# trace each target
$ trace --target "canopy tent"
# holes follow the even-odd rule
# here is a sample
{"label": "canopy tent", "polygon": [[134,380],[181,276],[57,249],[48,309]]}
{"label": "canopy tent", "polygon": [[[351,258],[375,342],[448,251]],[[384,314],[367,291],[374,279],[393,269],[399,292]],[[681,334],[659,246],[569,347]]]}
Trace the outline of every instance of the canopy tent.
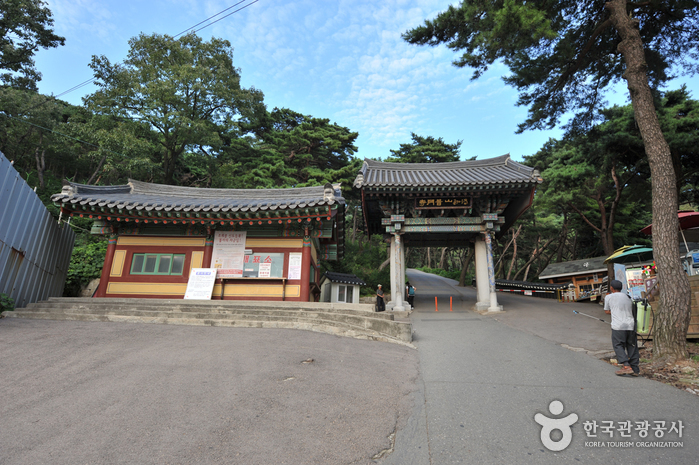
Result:
{"label": "canopy tent", "polygon": [[610,263],[635,264],[641,264],[653,260],[653,249],[645,246],[637,245],[630,246],[624,246],[617,250],[604,261],[605,264]]}
{"label": "canopy tent", "polygon": [[[686,251],[690,251],[687,243],[687,237],[691,242],[699,241],[699,212],[689,211],[679,211],[678,213],[679,227],[680,233],[684,242]],[[652,224],[642,229],[641,232],[648,235],[652,235]]]}

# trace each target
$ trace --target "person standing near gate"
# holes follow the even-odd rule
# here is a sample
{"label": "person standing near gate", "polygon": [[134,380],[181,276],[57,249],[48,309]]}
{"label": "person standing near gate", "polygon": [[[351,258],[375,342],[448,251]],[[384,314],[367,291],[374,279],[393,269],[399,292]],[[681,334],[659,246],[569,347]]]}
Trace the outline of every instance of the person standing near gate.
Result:
{"label": "person standing near gate", "polygon": [[407,300],[412,309],[413,307],[414,309],[414,301],[416,288],[409,283],[411,282],[407,282],[407,290],[406,288],[407,294]]}
{"label": "person standing near gate", "polygon": [[626,375],[637,376],[640,372],[639,365],[639,351],[637,345],[637,337],[634,325],[634,319],[632,311],[632,300],[625,294],[620,292],[624,285],[618,280],[612,280],[609,287],[610,293],[605,297],[604,306],[604,312],[611,315],[612,342],[618,363],[622,368],[614,373],[620,376]]}
{"label": "person standing near gate", "polygon": [[379,283],[378,288],[376,294],[377,298],[376,303],[377,308],[376,312],[381,312],[385,311],[384,292],[382,289],[382,285],[380,284]]}

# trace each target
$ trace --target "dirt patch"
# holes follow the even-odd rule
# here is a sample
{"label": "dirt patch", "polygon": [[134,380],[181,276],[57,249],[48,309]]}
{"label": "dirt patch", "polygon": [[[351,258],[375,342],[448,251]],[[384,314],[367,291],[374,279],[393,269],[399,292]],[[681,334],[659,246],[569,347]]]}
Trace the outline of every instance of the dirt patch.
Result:
{"label": "dirt patch", "polygon": [[[670,363],[660,366],[654,366],[652,358],[653,341],[648,341],[644,343],[639,341],[640,364],[639,365],[641,376],[668,384],[691,393],[695,395],[699,395],[699,342],[688,342],[687,345],[689,354],[689,358],[675,363]],[[616,366],[616,356],[612,355],[602,359],[609,363]]]}

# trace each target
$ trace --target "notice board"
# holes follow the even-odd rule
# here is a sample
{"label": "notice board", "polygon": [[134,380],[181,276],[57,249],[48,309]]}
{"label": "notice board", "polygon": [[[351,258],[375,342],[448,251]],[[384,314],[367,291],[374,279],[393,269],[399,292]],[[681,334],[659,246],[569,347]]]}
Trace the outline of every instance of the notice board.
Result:
{"label": "notice board", "polygon": [[199,300],[211,300],[212,293],[216,277],[216,269],[193,268],[190,273],[190,274],[184,299]]}
{"label": "notice board", "polygon": [[216,269],[218,278],[235,278],[243,276],[245,252],[246,231],[221,231],[217,230],[215,233],[212,257],[211,266]]}

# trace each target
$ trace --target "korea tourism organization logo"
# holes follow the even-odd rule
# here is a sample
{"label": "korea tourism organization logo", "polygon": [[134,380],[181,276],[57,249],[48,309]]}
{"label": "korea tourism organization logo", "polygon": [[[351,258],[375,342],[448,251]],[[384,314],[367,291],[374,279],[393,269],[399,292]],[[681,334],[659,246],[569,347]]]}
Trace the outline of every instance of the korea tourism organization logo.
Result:
{"label": "korea tourism organization logo", "polygon": [[[591,419],[586,419],[581,422],[585,436],[584,447],[599,448],[680,448],[684,446],[682,441],[684,426],[682,421],[650,420],[623,420],[619,421]],[[563,416],[564,408],[562,401],[554,400],[549,404],[548,409],[553,418],[538,412],[534,417],[535,422],[541,425],[540,438],[541,442],[548,450],[556,452],[563,451],[571,444],[573,437],[572,426],[580,419],[576,412]]]}
{"label": "korea tourism organization logo", "polygon": [[[578,415],[573,413],[561,418],[550,418],[538,412],[534,418],[536,422],[542,426],[540,436],[542,444],[548,449],[556,452],[561,451],[568,447],[572,440],[572,431],[571,427],[578,419]],[[549,404],[549,412],[556,416],[561,414],[564,409],[562,402],[555,400]],[[562,437],[558,440],[553,440],[551,436],[554,431],[560,431]]]}

